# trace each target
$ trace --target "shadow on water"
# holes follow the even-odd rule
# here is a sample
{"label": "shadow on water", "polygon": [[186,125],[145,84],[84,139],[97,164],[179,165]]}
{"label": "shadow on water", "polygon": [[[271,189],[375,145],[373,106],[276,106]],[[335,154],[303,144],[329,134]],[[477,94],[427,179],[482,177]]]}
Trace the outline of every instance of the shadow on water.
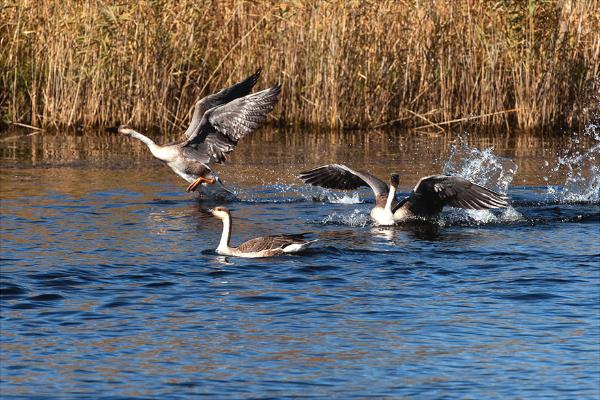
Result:
{"label": "shadow on water", "polygon": [[[185,193],[185,183],[149,155],[146,149],[124,138],[92,132],[81,134],[40,134],[0,141],[0,225],[1,229],[0,322],[0,391],[4,397],[161,398],[176,393],[179,397],[242,398],[416,397],[515,398],[593,398],[600,390],[598,280],[600,208],[596,195],[592,137],[580,139],[577,157],[568,136],[518,135],[505,137],[468,135],[461,143],[452,135],[417,136],[385,132],[351,133],[285,132],[267,129],[240,143],[229,164],[215,167],[225,183],[235,189],[237,201]],[[421,176],[448,170],[508,192],[513,202],[511,209],[480,212],[447,209],[435,223],[423,221],[389,227],[375,227],[367,217],[374,203],[370,191],[344,192],[325,191],[304,186],[293,177],[301,169],[336,161],[386,177],[392,168],[401,173],[401,195],[406,195]],[[204,210],[224,204],[234,213],[233,244],[261,235],[312,232],[320,241],[304,254],[257,260],[217,256],[215,252],[223,225]]]}

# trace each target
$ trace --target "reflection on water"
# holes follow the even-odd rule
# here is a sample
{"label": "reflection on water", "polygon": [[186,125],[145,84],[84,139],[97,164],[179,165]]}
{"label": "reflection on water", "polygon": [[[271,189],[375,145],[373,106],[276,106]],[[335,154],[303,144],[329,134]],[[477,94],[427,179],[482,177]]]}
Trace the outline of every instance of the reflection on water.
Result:
{"label": "reflection on water", "polygon": [[[229,164],[214,168],[230,181],[239,178],[249,185],[263,185],[292,182],[294,175],[301,169],[331,162],[342,162],[357,168],[364,168],[382,176],[387,176],[392,169],[402,174],[401,183],[407,190],[422,176],[441,172],[455,145],[463,144],[480,149],[493,149],[494,156],[510,158],[518,166],[518,172],[515,177],[514,185],[546,185],[543,177],[549,175],[547,165],[554,166],[565,150],[572,147],[572,136],[567,134],[557,135],[544,135],[537,133],[520,133],[513,136],[484,134],[452,133],[429,135],[418,135],[413,132],[393,132],[381,131],[359,132],[282,131],[272,128],[265,128],[242,140],[232,155]],[[5,166],[65,166],[109,169],[116,168],[137,168],[141,173],[160,167],[160,162],[154,160],[145,145],[130,138],[101,131],[73,132],[41,132],[28,137],[25,131],[7,131],[0,138],[0,162]],[[578,135],[578,145],[579,149],[586,149],[598,141],[589,135]],[[177,134],[160,136],[149,134],[160,144],[178,139]],[[560,184],[565,175],[552,174],[549,184]]]}
{"label": "reflection on water", "polygon": [[[466,139],[468,146],[495,147],[488,156],[511,158],[519,167],[508,190],[514,209],[483,215],[447,209],[439,223],[406,224],[395,227],[374,227],[369,221],[370,193],[334,193],[303,187],[293,176],[301,169],[336,160],[386,176],[391,164],[401,172],[404,193],[423,175],[439,172],[449,165],[452,138],[381,133],[361,134],[284,133],[266,130],[240,145],[229,164],[216,168],[241,199],[227,204],[235,216],[233,243],[263,234],[313,232],[321,238],[317,245],[305,254],[256,261],[216,256],[222,223],[203,211],[221,202],[184,192],[186,184],[136,143],[103,133],[59,136],[44,133],[0,142],[0,211],[2,272],[0,282],[0,392],[3,397],[163,398],[167,397],[250,398],[262,397],[363,398],[595,398],[600,390],[598,275],[600,208],[597,202],[570,203],[546,196],[544,161],[554,166],[565,139],[539,137]],[[451,160],[462,174],[474,159]],[[560,188],[566,177],[558,173],[549,179]]]}

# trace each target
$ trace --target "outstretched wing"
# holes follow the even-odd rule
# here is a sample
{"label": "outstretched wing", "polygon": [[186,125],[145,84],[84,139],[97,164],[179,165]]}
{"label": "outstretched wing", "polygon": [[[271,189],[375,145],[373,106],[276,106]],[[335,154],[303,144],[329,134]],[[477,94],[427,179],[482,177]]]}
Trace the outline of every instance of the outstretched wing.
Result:
{"label": "outstretched wing", "polygon": [[206,111],[197,129],[182,146],[185,156],[204,162],[213,162],[220,163],[225,160],[225,155],[234,150],[238,140],[259,127],[265,121],[267,114],[273,109],[282,88],[279,83],[268,89],[236,99],[226,104],[214,107]]}
{"label": "outstretched wing", "polygon": [[464,178],[456,176],[437,175],[422,178],[417,184],[413,190],[413,194],[419,201],[423,201],[426,204],[438,204],[442,206],[448,205],[452,207],[479,210],[497,208],[505,208],[509,206],[506,197],[492,190],[474,183]]}
{"label": "outstretched wing", "polygon": [[252,239],[238,246],[237,249],[245,253],[256,252],[267,250],[271,250],[282,249],[287,246],[293,244],[303,244],[307,242],[302,234],[296,235],[284,235],[260,237]]}
{"label": "outstretched wing", "polygon": [[184,134],[187,140],[198,128],[205,112],[210,109],[217,106],[226,104],[238,98],[245,96],[249,94],[259,78],[261,73],[260,67],[256,72],[244,80],[222,90],[217,93],[209,95],[196,102],[193,115],[189,125]]}
{"label": "outstretched wing", "polygon": [[389,188],[387,184],[375,176],[365,172],[353,170],[345,165],[337,164],[329,164],[306,171],[300,173],[297,177],[306,183],[325,188],[345,190],[351,190],[367,186],[371,188],[376,196],[385,195],[389,192]]}

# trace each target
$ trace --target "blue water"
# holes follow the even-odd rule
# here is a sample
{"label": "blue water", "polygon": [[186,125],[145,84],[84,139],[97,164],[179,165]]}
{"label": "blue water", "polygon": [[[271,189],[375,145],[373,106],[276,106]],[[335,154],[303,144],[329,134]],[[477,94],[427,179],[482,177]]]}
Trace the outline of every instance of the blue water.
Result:
{"label": "blue water", "polygon": [[[367,191],[358,196],[319,197],[321,192],[300,187],[299,183],[257,184],[227,174],[242,201],[201,200],[183,192],[185,185],[160,165],[142,163],[144,170],[131,167],[120,170],[82,166],[47,168],[15,165],[1,170],[2,196],[0,211],[2,234],[0,394],[2,398],[244,398],[528,398],[594,399],[600,397],[600,206],[596,201],[575,203],[549,198],[544,185],[512,185],[509,190],[515,210],[482,216],[448,210],[438,224],[412,224],[390,228],[373,227],[366,217],[372,204]],[[233,244],[264,234],[312,232],[321,240],[307,253],[270,259],[240,259],[215,255],[222,224],[202,211],[221,203],[232,209],[234,220]]]}

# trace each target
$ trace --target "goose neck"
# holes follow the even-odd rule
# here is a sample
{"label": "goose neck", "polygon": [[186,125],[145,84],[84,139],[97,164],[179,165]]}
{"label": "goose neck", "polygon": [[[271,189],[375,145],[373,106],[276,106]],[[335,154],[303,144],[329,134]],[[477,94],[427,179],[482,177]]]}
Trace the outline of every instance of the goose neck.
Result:
{"label": "goose neck", "polygon": [[223,231],[222,233],[220,242],[218,247],[217,250],[223,251],[231,249],[230,248],[230,243],[232,226],[231,217],[228,215],[222,220],[223,224]]}

